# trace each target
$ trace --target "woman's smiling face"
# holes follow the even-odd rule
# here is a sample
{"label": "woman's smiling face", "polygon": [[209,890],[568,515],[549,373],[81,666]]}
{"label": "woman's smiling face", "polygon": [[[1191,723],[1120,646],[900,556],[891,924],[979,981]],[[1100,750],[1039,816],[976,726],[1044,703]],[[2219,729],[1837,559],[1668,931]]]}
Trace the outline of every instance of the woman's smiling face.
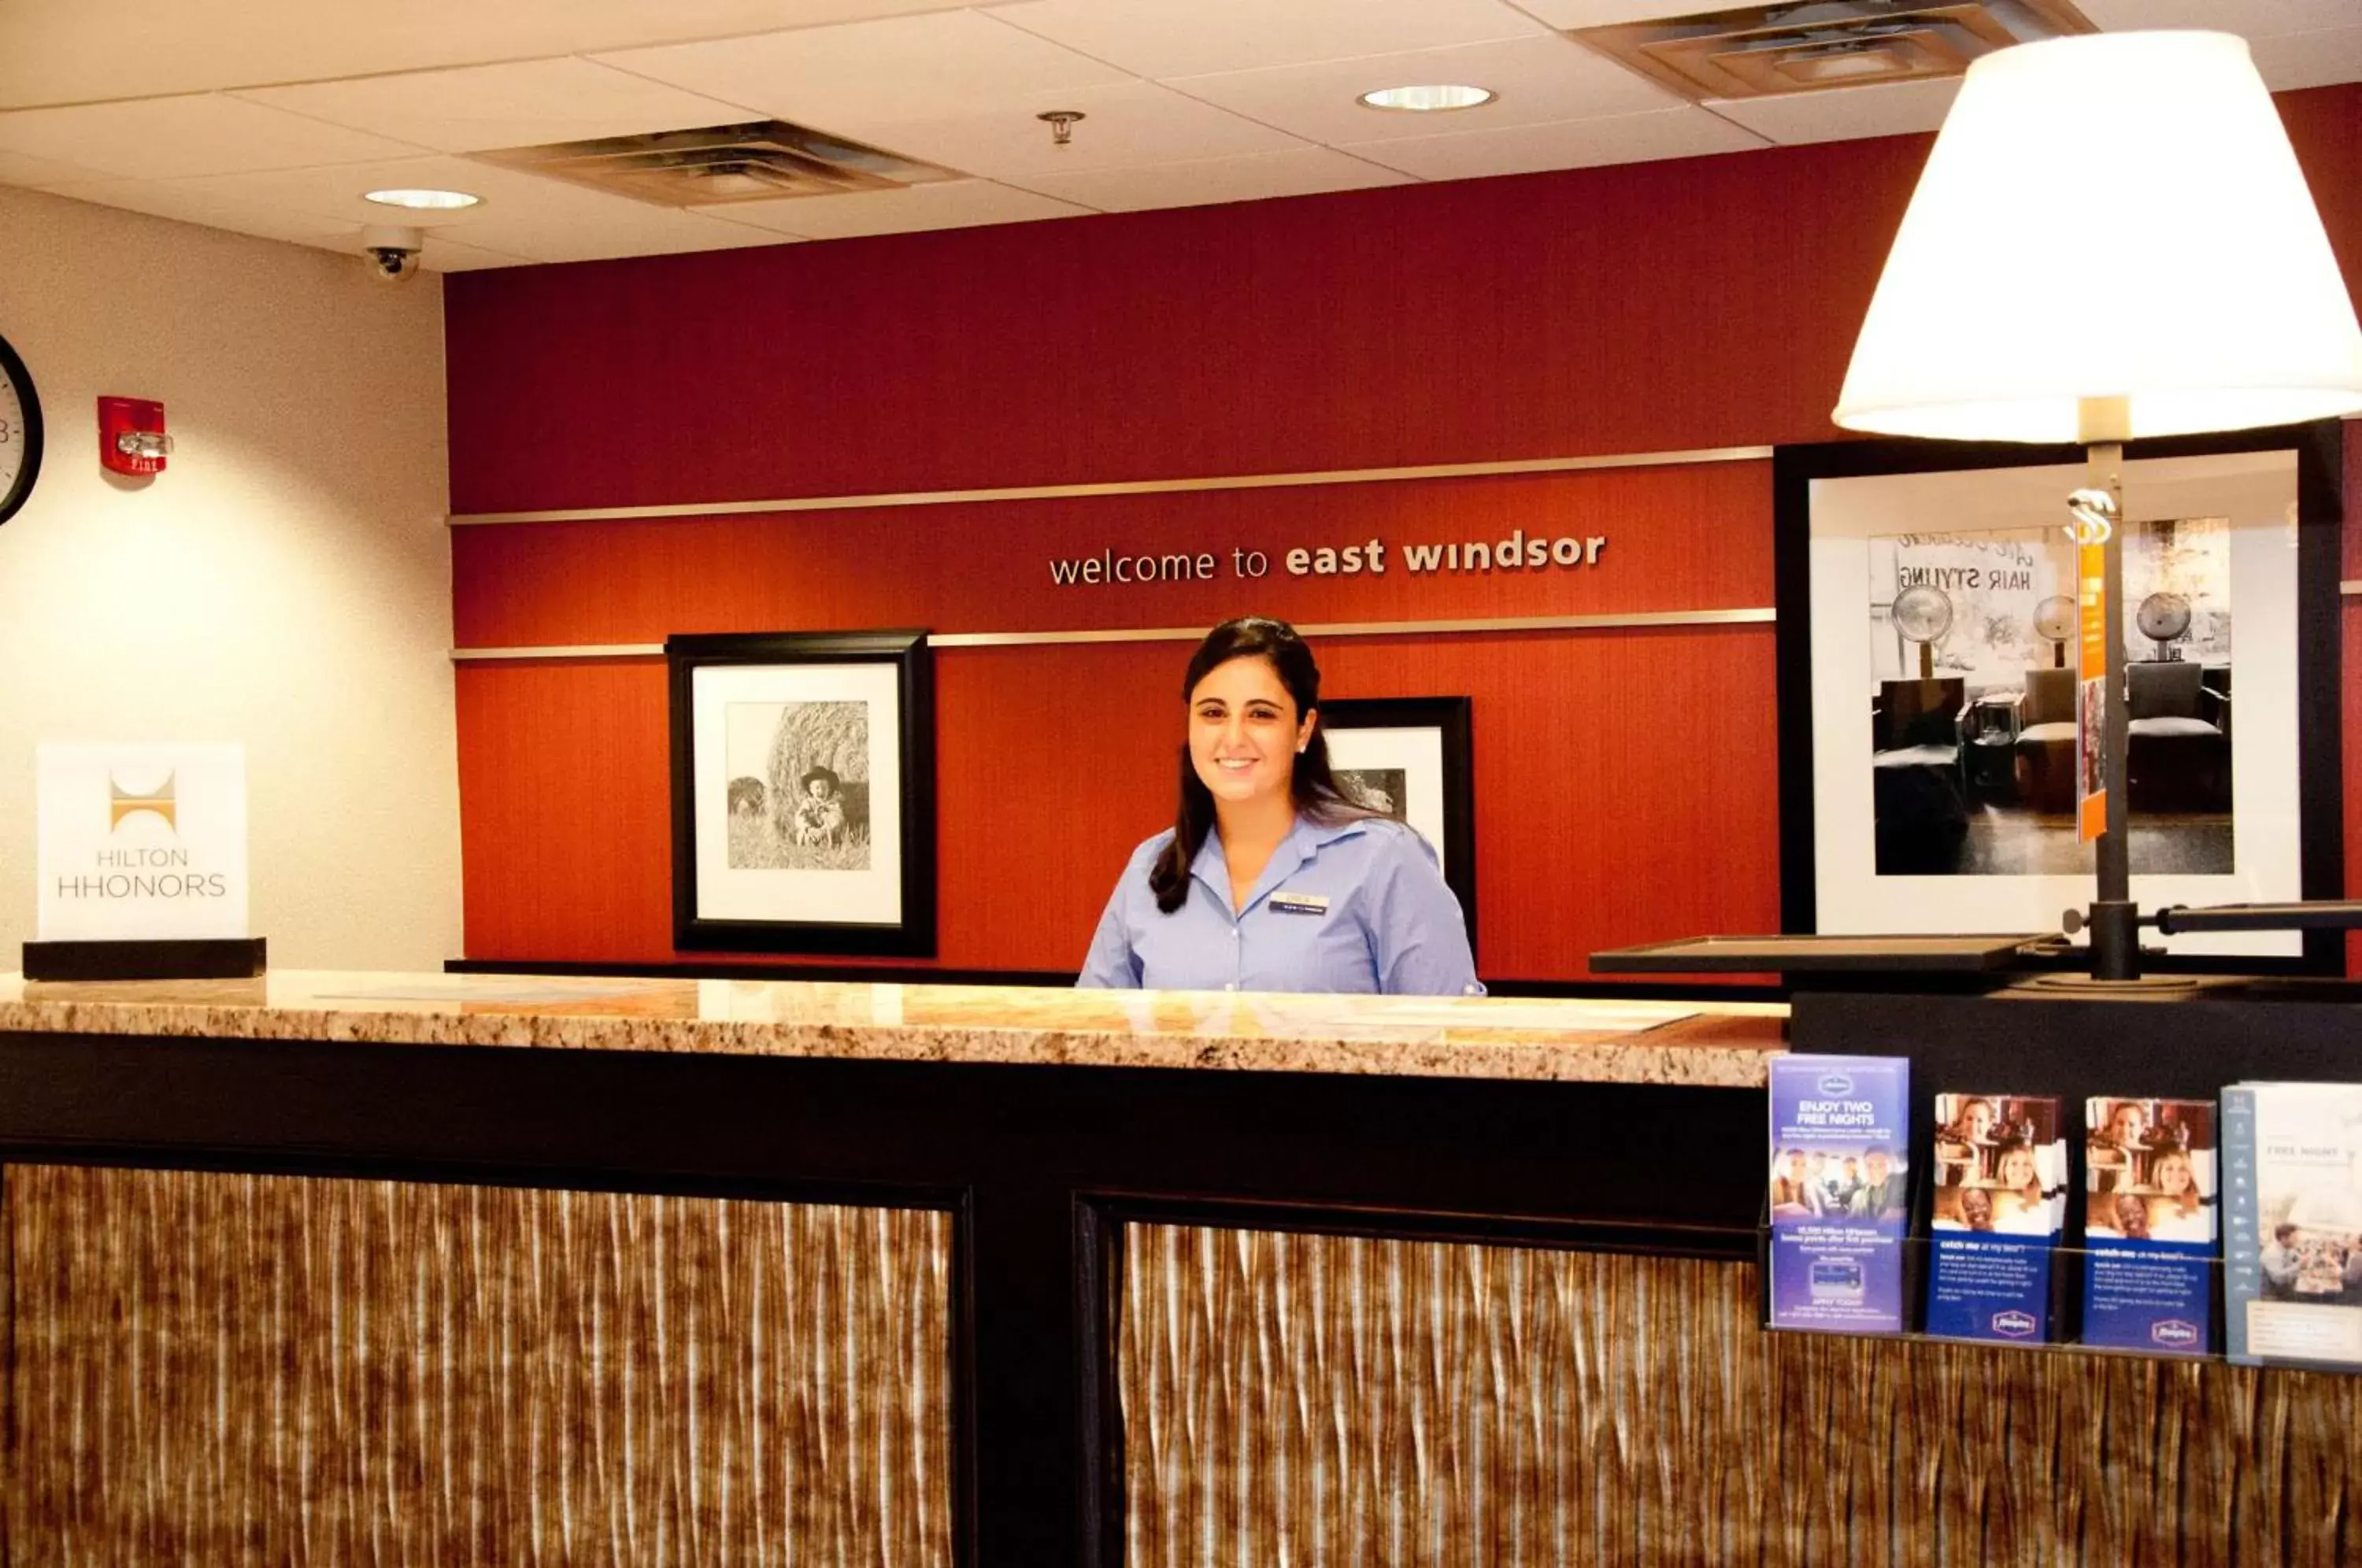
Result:
{"label": "woman's smiling face", "polygon": [[1311,736],[1312,714],[1297,715],[1295,703],[1270,661],[1259,657],[1240,657],[1219,665],[1199,681],[1189,696],[1188,741],[1196,774],[1219,802],[1239,804],[1290,790],[1296,752]]}
{"label": "woman's smiling face", "polygon": [[1998,1177],[2003,1186],[2013,1187],[2030,1187],[2036,1184],[2036,1165],[2032,1152],[2023,1147],[2014,1147],[2004,1152],[1999,1162]]}

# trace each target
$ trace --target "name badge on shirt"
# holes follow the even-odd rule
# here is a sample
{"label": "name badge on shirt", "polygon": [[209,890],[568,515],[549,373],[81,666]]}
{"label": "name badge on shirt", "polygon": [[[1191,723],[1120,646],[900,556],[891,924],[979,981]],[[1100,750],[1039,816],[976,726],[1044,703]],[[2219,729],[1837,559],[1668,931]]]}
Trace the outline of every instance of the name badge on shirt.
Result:
{"label": "name badge on shirt", "polygon": [[1329,911],[1330,901],[1327,897],[1314,894],[1275,892],[1267,900],[1274,912],[1309,915],[1323,915]]}

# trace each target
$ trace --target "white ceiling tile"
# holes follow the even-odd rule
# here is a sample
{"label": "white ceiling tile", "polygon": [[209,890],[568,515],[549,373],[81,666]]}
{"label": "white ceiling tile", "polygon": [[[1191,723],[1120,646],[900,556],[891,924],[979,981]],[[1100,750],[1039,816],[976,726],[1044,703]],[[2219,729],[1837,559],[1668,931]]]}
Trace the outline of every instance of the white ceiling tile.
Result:
{"label": "white ceiling tile", "polygon": [[1361,145],[1345,149],[1428,180],[1452,180],[1733,152],[1756,149],[1764,144],[1750,133],[1694,107]]}
{"label": "white ceiling tile", "polygon": [[1694,15],[1727,7],[1723,0],[1686,3],[1683,0],[1512,0],[1516,6],[1549,26],[1562,29],[1574,29]]}
{"label": "white ceiling tile", "polygon": [[[1480,129],[1645,112],[1680,104],[1675,96],[1577,44],[1555,36],[1175,80],[1171,87],[1314,142],[1338,146],[1396,138],[1420,139]],[[1413,83],[1453,83],[1486,87],[1498,94],[1493,102],[1474,108],[1435,115],[1374,110],[1356,101],[1366,91]]]}
{"label": "white ceiling tile", "polygon": [[[474,226],[520,194],[528,201],[539,194],[537,188],[557,183],[445,155],[424,155],[366,163],[211,176],[184,182],[198,194],[277,210],[308,213],[356,227],[370,224],[396,224],[425,227]],[[458,189],[487,198],[487,205],[453,212],[405,212],[368,203],[362,198],[368,191],[389,188]]]}
{"label": "white ceiling tile", "polygon": [[2362,24],[2362,5],[2356,0],[2077,0],[2082,14],[2104,31],[2191,28],[2232,32],[2251,39],[2334,29]]}
{"label": "white ceiling tile", "polygon": [[36,189],[47,189],[70,183],[85,183],[106,177],[102,171],[72,164],[0,149],[0,184]]}
{"label": "white ceiling tile", "polygon": [[1036,95],[1128,82],[1128,73],[973,10],[601,55],[602,61],[675,86],[751,107],[814,128],[859,137],[868,126],[944,117],[1016,102]]}
{"label": "white ceiling tile", "polygon": [[[188,182],[204,194],[275,211],[313,213],[354,226],[394,223],[429,228],[447,238],[535,261],[564,261],[778,243],[780,236],[700,214],[585,189],[558,181],[446,156],[357,166],[224,176]],[[387,186],[418,186],[465,190],[483,197],[482,205],[456,212],[404,215],[362,201],[364,191]]]}
{"label": "white ceiling tile", "polygon": [[995,17],[1144,77],[1165,78],[1302,63],[1538,35],[1544,30],[1534,19],[1500,0],[1292,0],[1275,6],[1269,0],[1031,0],[994,9]]}
{"label": "white ceiling tile", "polygon": [[1294,150],[1232,158],[1034,177],[1034,188],[1108,211],[1135,211],[1291,196],[1400,184],[1410,179],[1404,174],[1326,148],[1306,148]]}
{"label": "white ceiling tile", "polygon": [[538,220],[513,218],[504,232],[486,231],[482,237],[536,262],[568,262],[742,248],[795,243],[799,237],[683,210],[657,208],[616,198],[595,198],[615,203],[616,208],[594,217],[577,213]]}
{"label": "white ceiling tile", "polygon": [[204,94],[0,114],[0,149],[81,165],[116,177],[161,179],[350,162],[397,156],[414,149],[403,143],[326,124],[224,95]]}
{"label": "white ceiling tile", "polygon": [[2268,87],[2276,91],[2290,91],[2362,80],[2362,25],[2255,40],[2251,50],[2259,72]]}
{"label": "white ceiling tile", "polygon": [[1795,144],[1932,131],[1939,128],[1959,88],[1958,77],[1945,80],[1869,85],[1746,100],[1713,100],[1701,106],[1777,142]]}
{"label": "white ceiling tile", "polygon": [[[443,271],[953,227],[1647,160],[1935,128],[1957,87],[1913,83],[1695,107],[1551,30],[1695,13],[1699,0],[1032,0],[966,8],[930,0],[429,0],[321,12],[312,0],[0,0],[0,105],[61,105],[0,115],[0,181],[207,226],[356,252],[360,225],[405,220],[430,228],[425,265]],[[680,210],[662,207],[447,154],[765,117],[787,118],[974,176],[908,190]],[[2276,90],[2362,80],[2362,0],[2077,0],[2102,28],[2213,27],[2245,34]],[[1375,86],[1470,81],[1501,95],[1479,110],[1423,117],[1363,109],[1354,99]],[[391,184],[451,185],[486,196],[483,207],[458,214],[405,215],[361,204],[361,191]],[[1064,149],[1035,116],[1059,107],[1086,115]]]}
{"label": "white ceiling tile", "polygon": [[420,263],[425,271],[442,272],[480,270],[525,264],[525,259],[508,255],[461,243],[431,233],[425,237]]}
{"label": "white ceiling tile", "polygon": [[[1291,136],[1153,83],[1134,81],[1124,85],[1042,94],[1016,104],[935,119],[829,127],[847,130],[892,151],[981,176],[1031,184],[1037,176],[1292,149],[1304,145]],[[1051,127],[1035,118],[1039,111],[1073,108],[1087,117],[1072,126],[1069,144],[1057,146]]]}
{"label": "white ceiling tile", "polygon": [[178,94],[557,56],[756,33],[949,8],[943,0],[0,0],[0,106],[11,108]]}
{"label": "white ceiling tile", "polygon": [[[238,202],[178,183],[160,181],[108,180],[54,188],[52,194],[173,220],[304,244],[342,237],[349,241],[354,232],[349,226],[309,214]],[[357,241],[350,248],[359,256]]]}
{"label": "white ceiling tile", "polygon": [[823,239],[993,225],[1088,215],[1092,208],[980,180],[962,180],[884,191],[741,204],[712,210],[738,223],[757,225],[788,235]]}
{"label": "white ceiling tile", "polygon": [[762,117],[742,107],[697,95],[590,61],[564,58],[442,71],[403,73],[245,91],[237,97],[442,151],[474,151],[733,123]]}

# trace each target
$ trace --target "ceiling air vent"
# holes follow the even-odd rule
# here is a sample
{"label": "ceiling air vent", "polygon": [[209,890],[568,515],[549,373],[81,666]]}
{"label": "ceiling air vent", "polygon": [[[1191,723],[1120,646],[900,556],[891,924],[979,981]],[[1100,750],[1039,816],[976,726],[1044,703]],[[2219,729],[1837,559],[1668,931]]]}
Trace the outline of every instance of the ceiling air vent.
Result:
{"label": "ceiling air vent", "polygon": [[1969,0],[1932,4],[1909,0],[1827,0],[1815,4],[1758,7],[1573,31],[1570,36],[1693,100],[1756,98],[1845,87],[1959,76],[1981,54],[2017,43],[2098,31],[2068,0]]}
{"label": "ceiling air vent", "polygon": [[474,153],[478,160],[558,179],[657,204],[681,207],[889,189],[959,178],[955,172],[783,122],[765,122],[661,132]]}

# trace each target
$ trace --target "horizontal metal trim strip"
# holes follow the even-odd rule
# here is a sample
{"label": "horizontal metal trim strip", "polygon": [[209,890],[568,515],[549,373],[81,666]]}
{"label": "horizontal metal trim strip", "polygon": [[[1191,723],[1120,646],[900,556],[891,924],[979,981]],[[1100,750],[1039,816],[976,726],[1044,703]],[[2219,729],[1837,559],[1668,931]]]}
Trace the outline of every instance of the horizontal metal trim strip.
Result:
{"label": "horizontal metal trim strip", "polygon": [[706,517],[855,509],[1315,486],[1769,460],[1774,448],[1765,446],[1370,469],[915,492],[787,498],[740,502],[565,509],[449,514],[451,526]]}
{"label": "horizontal metal trim strip", "polygon": [[[1717,610],[1649,612],[1586,615],[1480,618],[1444,620],[1307,624],[1297,627],[1304,635],[1326,637],[1462,635],[1511,632],[1615,630],[1667,626],[1699,626],[1772,623],[1777,612],[1769,606]],[[934,635],[928,639],[931,646],[946,648],[1197,641],[1206,634],[1207,626]],[[452,649],[449,656],[454,662],[644,658],[663,657],[663,644],[630,644],[475,647]]]}
{"label": "horizontal metal trim strip", "polygon": [[1639,612],[1563,616],[1502,617],[1418,621],[1341,623],[1298,626],[1299,633],[1329,636],[1472,634],[1494,632],[1573,630],[1606,630],[1662,626],[1705,625],[1772,623],[1778,618],[1775,608],[1765,606],[1712,610]]}
{"label": "horizontal metal trim strip", "polygon": [[575,659],[612,659],[664,657],[664,644],[632,645],[517,646],[452,649],[450,658],[461,662],[484,662]]}

